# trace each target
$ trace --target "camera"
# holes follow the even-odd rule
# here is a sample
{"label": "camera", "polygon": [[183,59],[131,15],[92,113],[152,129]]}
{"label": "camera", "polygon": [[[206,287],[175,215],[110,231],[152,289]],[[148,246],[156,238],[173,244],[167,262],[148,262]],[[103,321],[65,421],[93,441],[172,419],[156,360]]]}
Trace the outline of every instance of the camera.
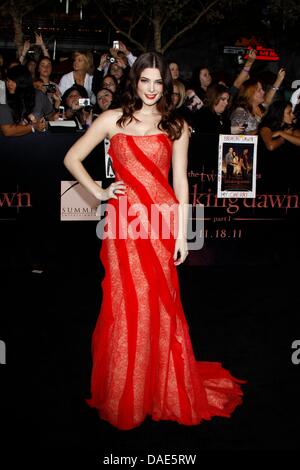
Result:
{"label": "camera", "polygon": [[56,92],[56,88],[55,84],[47,83],[49,84],[44,84],[44,86],[46,89],[46,93],[54,93]]}
{"label": "camera", "polygon": [[108,55],[106,56],[107,62],[114,63],[116,62],[116,59],[112,56]]}
{"label": "camera", "polygon": [[88,98],[79,98],[79,106],[81,107],[85,107],[90,106],[90,99]]}
{"label": "camera", "polygon": [[64,120],[65,115],[64,114],[65,110],[64,106],[59,106],[59,112],[58,110],[59,115],[58,116],[58,120]]}

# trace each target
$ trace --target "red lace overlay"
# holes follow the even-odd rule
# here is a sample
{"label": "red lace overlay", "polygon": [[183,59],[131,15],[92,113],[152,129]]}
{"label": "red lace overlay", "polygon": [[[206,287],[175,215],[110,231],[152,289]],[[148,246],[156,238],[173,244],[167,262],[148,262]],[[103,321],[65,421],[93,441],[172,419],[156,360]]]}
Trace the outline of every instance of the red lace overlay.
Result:
{"label": "red lace overlay", "polygon": [[[177,272],[173,259],[175,240],[173,234],[168,239],[158,238],[107,238],[103,240],[100,255],[106,273],[102,282],[103,300],[92,343],[93,363],[90,406],[97,408],[101,417],[120,429],[130,429],[137,426],[149,415],[155,420],[173,420],[186,425],[194,425],[213,416],[229,417],[231,413],[241,401],[242,392],[238,384],[243,382],[236,379],[218,363],[200,362],[195,360],[188,329],[181,303]],[[151,203],[172,205],[178,202],[168,180],[173,145],[165,134],[146,136],[130,136],[119,133],[112,138],[110,149],[116,180],[123,180],[127,186],[126,195],[110,201],[118,212],[121,197],[129,204],[142,203],[150,210]]]}

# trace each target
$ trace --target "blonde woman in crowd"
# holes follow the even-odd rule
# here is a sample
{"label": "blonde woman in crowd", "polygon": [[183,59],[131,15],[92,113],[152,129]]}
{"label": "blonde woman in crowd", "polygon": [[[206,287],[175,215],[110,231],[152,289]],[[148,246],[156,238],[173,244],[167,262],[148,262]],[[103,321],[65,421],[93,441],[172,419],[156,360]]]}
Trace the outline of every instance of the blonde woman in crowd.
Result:
{"label": "blonde woman in crowd", "polygon": [[60,79],[59,88],[62,95],[65,91],[74,85],[78,85],[83,86],[87,90],[88,96],[93,104],[95,103],[95,97],[92,91],[93,69],[93,58],[91,52],[76,51],[73,55],[73,71],[70,72],[62,76],[61,81]]}

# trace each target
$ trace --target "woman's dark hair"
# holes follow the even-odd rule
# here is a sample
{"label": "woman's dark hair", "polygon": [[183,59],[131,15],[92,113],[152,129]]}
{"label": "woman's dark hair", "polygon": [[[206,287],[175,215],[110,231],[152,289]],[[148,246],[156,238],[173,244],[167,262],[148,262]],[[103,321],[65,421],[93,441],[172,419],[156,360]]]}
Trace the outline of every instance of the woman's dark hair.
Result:
{"label": "woman's dark hair", "polygon": [[[102,79],[100,88],[98,89],[96,94],[101,90],[99,89],[107,88],[104,82],[106,78],[108,78],[112,79],[115,84],[116,88],[116,90],[113,94],[113,105],[110,106],[110,109],[112,109],[120,107],[121,97],[122,94],[123,80],[121,80],[120,85],[118,82],[115,76],[114,76],[110,74],[106,74]],[[125,88],[125,84],[124,82],[124,86]]]}
{"label": "woman's dark hair", "polygon": [[62,106],[68,107],[67,106],[66,101],[69,96],[74,90],[78,91],[78,92],[82,98],[88,98],[88,93],[85,87],[76,84],[66,90],[62,96],[61,100]]}
{"label": "woman's dark hair", "polygon": [[289,101],[281,100],[277,100],[270,105],[267,112],[260,122],[259,129],[266,127],[270,129],[274,132],[274,131],[283,129],[285,126],[283,122],[284,112],[287,106],[293,107]]}
{"label": "woman's dark hair", "polygon": [[209,67],[204,64],[197,66],[193,69],[192,75],[188,88],[189,88],[193,89],[199,98],[200,98],[204,103],[206,98],[206,94],[205,90],[201,87],[200,78],[200,71],[206,69],[210,71]]}
{"label": "woman's dark hair", "polygon": [[210,85],[207,90],[207,97],[205,105],[213,112],[215,112],[214,107],[215,105],[219,103],[221,95],[226,92],[230,96],[229,89],[225,86],[221,84],[217,83],[216,84]]}
{"label": "woman's dark hair", "polygon": [[[109,107],[109,109],[114,109],[120,106],[115,102],[115,95],[111,90],[104,87],[101,87],[98,91],[96,97],[100,91],[105,90],[105,91],[110,93],[112,97],[112,101]],[[101,114],[103,111],[99,106],[98,101],[97,99],[96,103],[93,108],[93,113],[97,114]]]}
{"label": "woman's dark hair", "polygon": [[147,68],[155,68],[159,69],[163,83],[163,94],[157,104],[157,110],[161,115],[161,119],[158,125],[159,129],[166,132],[169,137],[173,140],[178,139],[181,135],[184,123],[183,119],[175,114],[172,108],[172,104],[173,82],[167,61],[161,54],[154,52],[148,52],[139,56],[133,65],[129,73],[130,83],[122,98],[122,107],[123,113],[121,117],[116,123],[121,127],[123,127],[134,119],[136,119],[133,115],[135,111],[140,110],[144,104],[138,95],[137,90],[137,86],[142,72]]}
{"label": "woman's dark hair", "polygon": [[35,103],[35,97],[36,93],[33,84],[32,76],[26,66],[21,65],[17,65],[12,67],[7,70],[7,79],[14,81],[16,84],[16,89],[14,94],[7,93],[7,105],[11,108],[13,117],[15,123],[19,123],[23,118],[27,119],[29,114],[31,113],[34,107]]}
{"label": "woman's dark hair", "polygon": [[107,78],[109,78],[113,80],[115,84],[117,90],[118,86],[118,82],[115,76],[110,74],[106,74],[103,78],[101,82],[101,86],[100,88],[97,92],[97,94],[99,90],[103,88],[107,88],[104,85],[104,80]]}
{"label": "woman's dark hair", "polygon": [[295,107],[293,111],[293,113],[295,117],[294,126],[293,124],[294,129],[300,129],[300,103],[298,103]]}
{"label": "woman's dark hair", "polygon": [[39,78],[40,76],[39,67],[42,61],[44,60],[48,60],[50,63],[53,69],[53,63],[51,58],[46,56],[41,56],[38,61],[37,63],[36,70],[36,74]]}

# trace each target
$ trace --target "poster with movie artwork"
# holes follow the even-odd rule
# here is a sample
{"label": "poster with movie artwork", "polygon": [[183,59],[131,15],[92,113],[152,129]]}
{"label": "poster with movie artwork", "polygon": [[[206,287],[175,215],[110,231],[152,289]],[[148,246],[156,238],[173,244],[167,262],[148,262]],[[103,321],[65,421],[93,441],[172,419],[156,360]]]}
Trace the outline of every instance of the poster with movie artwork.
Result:
{"label": "poster with movie artwork", "polygon": [[256,177],[257,155],[257,136],[251,135],[219,135],[219,142],[218,169],[218,177],[217,198],[256,198]]}

